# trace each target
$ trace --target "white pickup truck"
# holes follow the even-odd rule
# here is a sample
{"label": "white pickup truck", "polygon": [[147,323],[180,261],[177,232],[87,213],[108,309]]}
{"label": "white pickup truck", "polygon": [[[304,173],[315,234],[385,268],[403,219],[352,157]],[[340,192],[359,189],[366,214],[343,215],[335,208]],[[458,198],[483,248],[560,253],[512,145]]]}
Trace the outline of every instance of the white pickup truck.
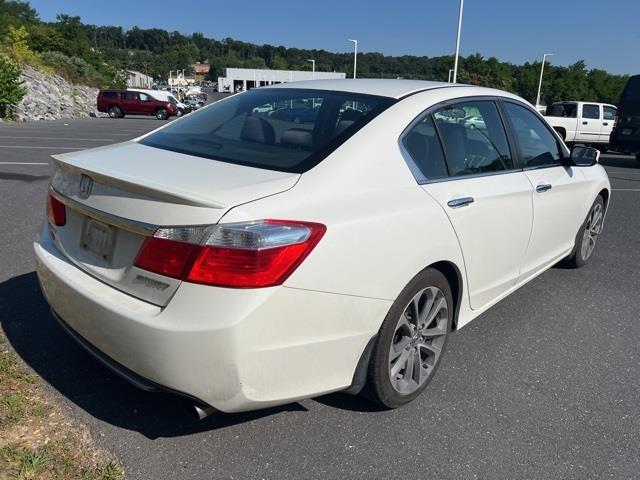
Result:
{"label": "white pickup truck", "polygon": [[602,150],[609,144],[611,135],[616,119],[617,109],[614,105],[590,102],[565,101],[554,103],[547,108],[545,116],[547,121],[560,135],[567,144],[579,143],[593,146]]}

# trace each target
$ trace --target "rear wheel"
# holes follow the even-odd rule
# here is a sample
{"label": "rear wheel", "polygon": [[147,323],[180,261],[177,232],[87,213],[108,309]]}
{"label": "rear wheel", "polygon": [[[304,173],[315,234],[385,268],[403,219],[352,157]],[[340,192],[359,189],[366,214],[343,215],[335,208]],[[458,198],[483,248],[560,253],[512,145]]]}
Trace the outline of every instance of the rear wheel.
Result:
{"label": "rear wheel", "polygon": [[564,263],[573,268],[579,268],[583,266],[588,262],[592,255],[599,235],[602,231],[603,227],[604,213],[604,202],[602,196],[598,195],[576,237],[574,249]]}
{"label": "rear wheel", "polygon": [[119,107],[115,106],[113,106],[108,109],[108,114],[110,118],[119,118],[123,117],[123,115],[122,111]]}
{"label": "rear wheel", "polygon": [[160,120],[166,120],[168,117],[169,116],[167,110],[163,108],[158,108],[155,113],[155,117]]}
{"label": "rear wheel", "polygon": [[394,303],[384,321],[373,349],[365,392],[370,399],[387,408],[396,408],[411,402],[425,389],[438,367],[447,343],[452,324],[453,304],[451,289],[442,272],[429,268],[420,273],[405,288]]}

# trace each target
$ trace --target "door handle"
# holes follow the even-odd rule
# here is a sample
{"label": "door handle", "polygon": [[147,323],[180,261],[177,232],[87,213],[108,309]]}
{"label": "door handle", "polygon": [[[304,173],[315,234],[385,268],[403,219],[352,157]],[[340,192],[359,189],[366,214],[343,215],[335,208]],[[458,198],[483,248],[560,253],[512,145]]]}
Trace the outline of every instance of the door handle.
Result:
{"label": "door handle", "polygon": [[604,122],[603,125],[604,126],[608,126],[609,125],[608,122]]}
{"label": "door handle", "polygon": [[549,184],[540,184],[536,186],[536,190],[538,193],[542,193],[547,191],[551,189],[553,185]]}
{"label": "door handle", "polygon": [[584,125],[588,125],[588,122],[587,121],[583,121],[582,124]]}
{"label": "door handle", "polygon": [[474,202],[474,198],[472,197],[459,197],[461,198],[456,198],[451,200],[446,204],[451,208],[458,208],[469,205]]}

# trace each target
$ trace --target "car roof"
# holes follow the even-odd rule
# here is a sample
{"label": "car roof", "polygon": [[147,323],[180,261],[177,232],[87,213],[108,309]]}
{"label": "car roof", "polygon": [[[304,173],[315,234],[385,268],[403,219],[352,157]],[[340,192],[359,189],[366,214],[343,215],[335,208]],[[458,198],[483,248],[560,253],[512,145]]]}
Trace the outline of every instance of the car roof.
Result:
{"label": "car roof", "polygon": [[311,89],[365,94],[388,97],[398,99],[417,92],[441,88],[454,88],[469,85],[455,84],[440,82],[413,80],[387,79],[336,79],[332,80],[322,80],[300,81],[272,85],[262,88],[284,88]]}

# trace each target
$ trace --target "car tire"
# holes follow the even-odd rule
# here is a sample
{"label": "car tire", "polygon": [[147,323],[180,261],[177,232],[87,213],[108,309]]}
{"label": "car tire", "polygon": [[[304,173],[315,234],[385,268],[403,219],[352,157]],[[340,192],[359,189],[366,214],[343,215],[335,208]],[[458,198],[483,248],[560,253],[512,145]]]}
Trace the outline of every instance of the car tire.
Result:
{"label": "car tire", "polygon": [[162,108],[158,108],[155,113],[155,117],[159,120],[164,120],[168,119],[169,115],[166,109]]}
{"label": "car tire", "polygon": [[108,109],[108,114],[110,118],[121,118],[124,116],[121,109],[117,106],[113,106]]}
{"label": "car tire", "polygon": [[181,117],[184,113],[184,111],[180,108],[178,109],[177,109],[176,113],[176,117]]}
{"label": "car tire", "polygon": [[580,268],[587,264],[591,257],[595,248],[598,237],[602,231],[605,209],[603,197],[598,195],[587,215],[576,236],[574,248],[571,253],[562,263],[571,268]]}
{"label": "car tire", "polygon": [[451,332],[454,305],[450,286],[445,276],[439,270],[428,268],[420,273],[405,287],[391,307],[381,327],[373,347],[367,375],[367,383],[363,392],[366,397],[384,407],[390,409],[397,408],[410,402],[421,394],[433,377],[440,363]]}

